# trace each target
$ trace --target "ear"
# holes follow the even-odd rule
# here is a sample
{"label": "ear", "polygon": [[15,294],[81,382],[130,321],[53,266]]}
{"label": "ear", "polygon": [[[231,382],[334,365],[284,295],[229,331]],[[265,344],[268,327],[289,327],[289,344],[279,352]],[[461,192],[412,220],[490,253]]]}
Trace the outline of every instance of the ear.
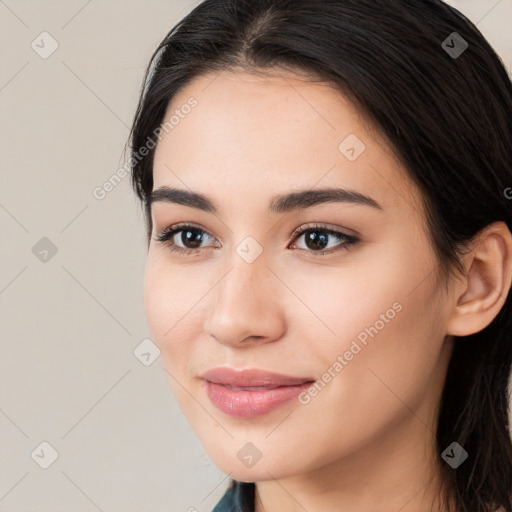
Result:
{"label": "ear", "polygon": [[447,324],[447,335],[466,336],[480,331],[487,327],[497,315],[505,302],[512,283],[512,235],[504,222],[500,221],[488,226],[475,235],[471,251],[464,256],[465,277],[455,284],[453,309]]}

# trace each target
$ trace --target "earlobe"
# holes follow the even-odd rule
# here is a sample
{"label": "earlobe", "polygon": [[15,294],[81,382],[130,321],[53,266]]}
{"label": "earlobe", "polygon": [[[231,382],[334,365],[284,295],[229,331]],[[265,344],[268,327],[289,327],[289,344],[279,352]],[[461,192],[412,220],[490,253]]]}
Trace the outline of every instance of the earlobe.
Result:
{"label": "earlobe", "polygon": [[512,280],[512,235],[504,222],[500,221],[488,226],[475,236],[475,242],[472,249],[465,257],[466,277],[455,284],[454,304],[452,313],[447,325],[447,334],[459,336],[466,336],[481,331],[490,324],[500,311],[504,304],[510,289]]}

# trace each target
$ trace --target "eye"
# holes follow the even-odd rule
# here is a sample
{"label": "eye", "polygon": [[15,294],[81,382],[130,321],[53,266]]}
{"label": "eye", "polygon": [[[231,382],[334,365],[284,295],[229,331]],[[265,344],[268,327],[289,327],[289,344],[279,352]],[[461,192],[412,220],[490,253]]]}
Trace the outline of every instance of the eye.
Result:
{"label": "eye", "polygon": [[[306,248],[299,249],[313,252],[315,256],[320,255],[330,254],[341,251],[345,251],[360,241],[357,237],[335,230],[329,228],[323,225],[313,224],[302,227],[294,233],[295,239],[299,239],[304,236],[304,241]],[[333,241],[339,243],[332,245],[330,242],[329,238]],[[330,248],[334,247],[334,250],[323,250],[326,248]]]}
{"label": "eye", "polygon": [[[306,248],[298,248],[318,255],[330,254],[341,251],[345,251],[360,241],[357,237],[335,230],[319,224],[310,224],[295,231],[293,235],[293,240],[297,240],[304,236]],[[190,255],[198,254],[198,249],[209,248],[201,245],[208,238],[214,239],[214,236],[201,228],[190,224],[177,224],[165,228],[154,240],[166,244],[170,251],[185,255]],[[337,242],[332,249],[329,238]],[[331,250],[325,250],[326,247]]]}
{"label": "eye", "polygon": [[[157,241],[166,244],[172,252],[176,252],[181,254],[188,255],[197,254],[197,249],[202,248],[201,244],[204,240],[205,236],[213,239],[214,237],[203,229],[190,224],[177,224],[164,229],[155,239]],[[175,243],[175,237],[184,245],[182,246]],[[180,236],[176,237],[180,232]]]}

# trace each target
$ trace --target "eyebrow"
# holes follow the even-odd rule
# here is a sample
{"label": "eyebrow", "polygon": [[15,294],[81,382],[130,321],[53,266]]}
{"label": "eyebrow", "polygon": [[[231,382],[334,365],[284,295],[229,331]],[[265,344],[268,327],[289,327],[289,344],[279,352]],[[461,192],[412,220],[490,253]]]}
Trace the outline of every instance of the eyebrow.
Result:
{"label": "eyebrow", "polygon": [[[344,203],[369,206],[383,211],[382,207],[375,199],[355,191],[339,188],[323,188],[325,189],[301,190],[278,196],[274,196],[269,203],[269,211],[275,213],[285,213],[296,210],[312,207],[316,205],[330,203]],[[217,213],[218,208],[213,200],[206,196],[198,193],[186,190],[163,186],[153,190],[147,204],[147,208],[150,209],[151,205],[156,202],[166,202],[179,204],[199,209],[206,212]]]}

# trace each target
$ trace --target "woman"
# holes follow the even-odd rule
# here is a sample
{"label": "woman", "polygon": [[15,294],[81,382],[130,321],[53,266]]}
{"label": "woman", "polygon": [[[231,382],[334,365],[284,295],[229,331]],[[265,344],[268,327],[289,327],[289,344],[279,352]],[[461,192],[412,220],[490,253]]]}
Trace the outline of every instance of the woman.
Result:
{"label": "woman", "polygon": [[474,25],[454,9],[437,0],[205,0],[169,32],[152,57],[130,135],[134,188],[145,209],[148,241],[145,293],[146,317],[180,407],[215,464],[233,480],[215,511],[440,511],[512,511],[512,462],[507,385],[511,368],[512,196],[512,86],[501,61]]}

